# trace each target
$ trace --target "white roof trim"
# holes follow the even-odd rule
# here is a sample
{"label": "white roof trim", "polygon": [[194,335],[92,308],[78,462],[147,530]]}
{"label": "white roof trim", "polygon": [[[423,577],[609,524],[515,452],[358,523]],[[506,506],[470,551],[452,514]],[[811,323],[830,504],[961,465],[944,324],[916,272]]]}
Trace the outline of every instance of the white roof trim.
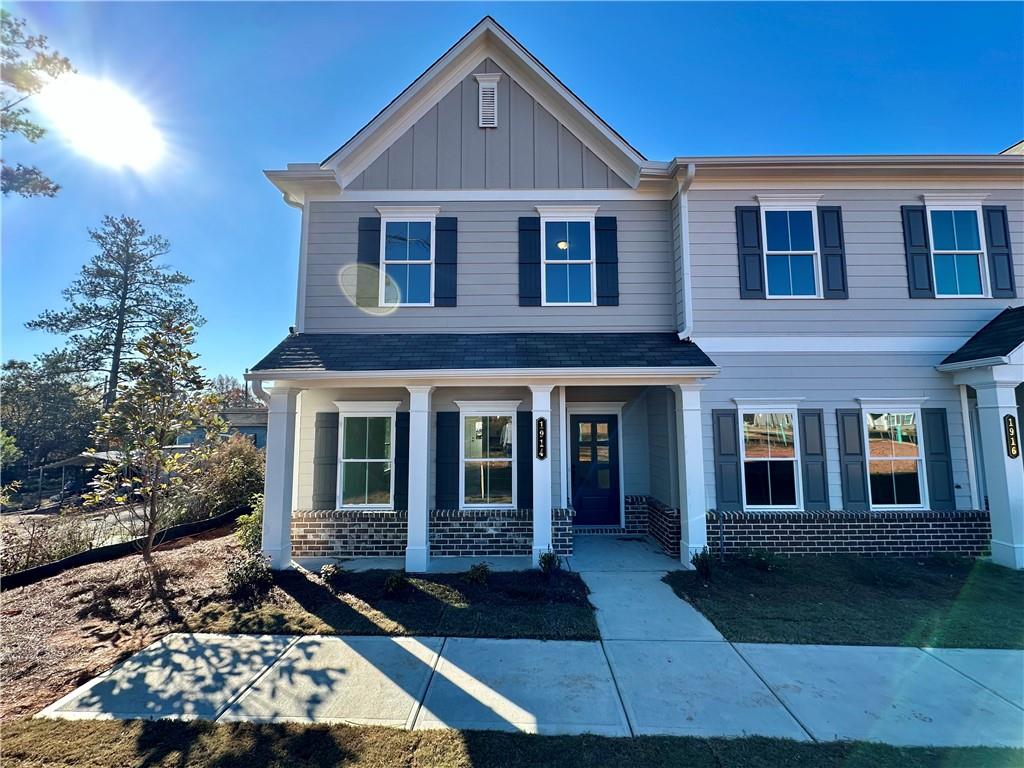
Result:
{"label": "white roof trim", "polygon": [[517,41],[490,17],[485,17],[394,100],[346,143],[325,160],[321,167],[335,172],[339,186],[343,188],[359,175],[396,140],[410,128],[455,86],[470,74],[488,56],[504,70],[539,103],[561,122],[615,172],[633,187],[637,185],[644,158],[553,75]]}

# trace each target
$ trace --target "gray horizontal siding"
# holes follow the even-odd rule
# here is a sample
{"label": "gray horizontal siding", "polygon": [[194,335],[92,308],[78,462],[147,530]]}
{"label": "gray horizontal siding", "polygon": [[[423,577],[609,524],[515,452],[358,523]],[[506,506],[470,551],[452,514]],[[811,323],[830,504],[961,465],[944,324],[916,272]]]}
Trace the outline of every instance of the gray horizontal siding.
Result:
{"label": "gray horizontal siding", "polygon": [[592,307],[546,307],[524,308],[518,306],[518,216],[537,215],[534,206],[543,202],[441,202],[441,215],[458,217],[458,306],[450,308],[401,308],[385,316],[367,314],[344,296],[338,281],[342,269],[356,262],[358,217],[378,215],[372,202],[318,202],[310,203],[307,252],[305,332],[398,332],[625,331],[670,331],[676,328],[671,224],[668,201],[600,201],[599,215],[616,216],[618,224],[620,306]]}
{"label": "gray horizontal siding", "polygon": [[736,408],[732,398],[802,398],[800,408],[822,408],[825,412],[825,431],[830,502],[833,509],[842,509],[837,428],[835,410],[839,408],[859,408],[858,398],[887,398],[928,397],[922,407],[947,409],[957,509],[970,509],[970,485],[967,468],[966,444],[958,389],[950,376],[934,370],[944,355],[918,354],[719,354],[714,357],[722,372],[708,381],[701,394],[706,486],[709,508],[715,507],[713,439],[711,411],[717,408]]}
{"label": "gray horizontal siding", "polygon": [[476,67],[475,73],[502,73],[498,86],[498,128],[483,129],[478,126],[478,82],[470,74],[398,139],[348,186],[355,190],[515,189],[593,189],[626,188],[626,183],[506,73],[489,58]]}
{"label": "gray horizontal siding", "polygon": [[[689,192],[690,228],[693,285],[694,335],[698,342],[701,336],[819,334],[837,334],[970,336],[1009,302],[1003,299],[909,299],[900,209],[902,205],[920,205],[922,193],[949,190],[911,189],[883,189],[825,190],[819,204],[842,206],[850,299],[841,301],[805,300],[740,300],[734,206],[756,204],[753,191],[717,191],[695,189]],[[1024,291],[1024,190],[993,190],[984,204],[1008,206],[1018,296]],[[823,190],[809,188],[795,191],[816,193]]]}

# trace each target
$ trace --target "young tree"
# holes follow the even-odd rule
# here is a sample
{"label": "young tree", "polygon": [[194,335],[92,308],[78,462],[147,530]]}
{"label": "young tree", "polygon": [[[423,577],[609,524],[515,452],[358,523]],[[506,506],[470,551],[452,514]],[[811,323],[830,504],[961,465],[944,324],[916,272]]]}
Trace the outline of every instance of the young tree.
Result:
{"label": "young tree", "polygon": [[169,241],[158,235],[148,235],[139,220],[124,216],[117,218],[105,216],[100,229],[88,231],[99,251],[82,269],[80,275],[62,294],[68,306],[60,311],[46,310],[36,319],[26,324],[29,329],[39,329],[68,336],[67,344],[61,355],[61,363],[78,372],[103,372],[106,382],[104,405],[108,408],[115,396],[124,360],[141,336],[158,328],[163,318],[171,316],[184,325],[199,326],[203,321],[194,302],[184,294],[183,287],[192,283],[191,278],[156,261],[170,251]]}
{"label": "young tree", "polygon": [[235,408],[242,408],[253,407],[252,399],[247,390],[235,376],[220,374],[211,379],[211,388],[221,399],[222,407]]}
{"label": "young tree", "polygon": [[[34,143],[44,136],[46,130],[30,119],[29,110],[24,104],[30,96],[40,91],[49,79],[73,71],[70,61],[55,51],[50,52],[46,36],[27,34],[24,20],[13,17],[7,10],[0,10],[0,72],[2,83],[0,94],[0,139],[6,141],[12,134],[17,134]],[[60,187],[34,166],[25,166],[19,163],[13,167],[2,163],[2,195],[14,193],[27,197],[36,196],[54,197]]]}
{"label": "young tree", "polygon": [[[156,534],[163,526],[167,498],[197,480],[210,448],[225,426],[216,413],[217,401],[195,360],[198,356],[189,349],[194,339],[192,326],[168,319],[156,330],[143,337],[137,344],[138,358],[125,363],[125,381],[120,385],[114,402],[98,421],[94,434],[96,444],[107,446],[120,456],[118,460],[104,464],[93,483],[94,491],[86,496],[87,503],[113,502],[125,506],[134,531],[144,537],[142,555],[149,564]],[[201,429],[206,436],[206,445],[186,451],[165,450],[180,434]]]}

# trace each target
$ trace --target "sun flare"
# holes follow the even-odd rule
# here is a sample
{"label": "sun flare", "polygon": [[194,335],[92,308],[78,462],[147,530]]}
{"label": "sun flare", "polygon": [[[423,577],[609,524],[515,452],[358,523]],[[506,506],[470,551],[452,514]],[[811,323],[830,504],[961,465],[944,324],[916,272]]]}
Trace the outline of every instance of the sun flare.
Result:
{"label": "sun flare", "polygon": [[36,98],[38,109],[76,152],[100,164],[117,169],[127,168],[140,172],[150,171],[160,162],[165,150],[164,138],[154,124],[149,110],[133,96],[112,82],[73,73],[58,78],[43,89]]}

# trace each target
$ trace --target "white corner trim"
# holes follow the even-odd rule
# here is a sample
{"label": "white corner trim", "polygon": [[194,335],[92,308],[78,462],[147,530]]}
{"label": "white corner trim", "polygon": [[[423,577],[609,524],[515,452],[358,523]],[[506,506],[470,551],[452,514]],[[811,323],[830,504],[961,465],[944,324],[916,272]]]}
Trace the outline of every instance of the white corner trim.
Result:
{"label": "white corner trim", "polygon": [[559,219],[584,218],[591,218],[595,216],[600,207],[599,205],[581,205],[577,206],[571,205],[539,205],[535,207],[539,215],[543,218]]}
{"label": "white corner trim", "polygon": [[784,398],[732,398],[733,401],[741,411],[759,411],[788,410],[797,411],[799,404],[806,398],[802,397],[788,397]]}
{"label": "white corner trim", "polygon": [[951,193],[929,193],[921,195],[921,198],[927,208],[962,207],[975,208],[980,207],[985,200],[990,197],[990,193],[949,192]]}
{"label": "white corner trim", "polygon": [[441,210],[441,206],[413,206],[406,205],[402,206],[374,206],[382,218],[435,218]]}
{"label": "white corner trim", "polygon": [[794,194],[770,193],[768,194],[755,194],[755,199],[762,208],[813,208],[817,206],[820,200],[823,195],[821,193],[815,194]]}
{"label": "white corner trim", "polygon": [[921,397],[895,398],[855,398],[864,410],[896,411],[908,409],[918,409],[929,399],[926,395]]}
{"label": "white corner trim", "polygon": [[340,413],[353,414],[395,413],[401,404],[401,401],[332,401]]}
{"label": "white corner trim", "polygon": [[479,413],[485,415],[495,412],[513,412],[517,410],[522,401],[520,400],[495,401],[481,400],[455,400],[454,402],[461,412],[470,413]]}

